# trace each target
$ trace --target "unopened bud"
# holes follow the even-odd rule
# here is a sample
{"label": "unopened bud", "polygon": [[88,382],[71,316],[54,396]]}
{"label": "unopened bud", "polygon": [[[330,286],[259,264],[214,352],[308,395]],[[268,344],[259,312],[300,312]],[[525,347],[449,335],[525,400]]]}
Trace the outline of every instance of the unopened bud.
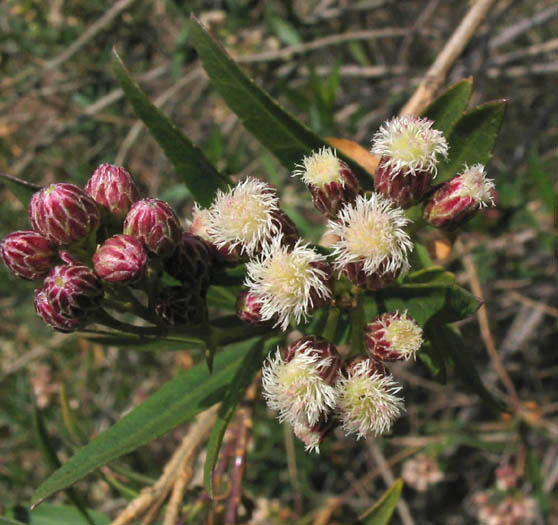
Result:
{"label": "unopened bud", "polygon": [[141,278],[144,274],[148,260],[148,256],[142,243],[134,237],[128,235],[120,234],[107,239],[97,250],[93,257],[93,262],[96,273],[103,279],[108,282],[116,284],[131,283]]}
{"label": "unopened bud", "polygon": [[76,318],[85,316],[88,312],[98,307],[103,293],[103,289],[100,280],[93,270],[82,264],[65,264],[55,266],[45,279],[43,289],[49,303],[55,311],[69,318]]}
{"label": "unopened bud", "polygon": [[98,207],[94,200],[81,188],[72,184],[60,183],[51,185],[34,194],[29,205],[29,212],[30,220],[34,230],[41,233],[45,237],[52,242],[59,245],[67,245],[72,244],[84,238],[97,229],[100,221],[100,215]]}
{"label": "unopened bud", "polygon": [[248,290],[243,290],[238,296],[236,303],[236,312],[238,317],[243,321],[250,324],[260,324],[264,322],[261,316],[261,307],[262,305],[258,298],[257,294],[252,293]]}
{"label": "unopened bud", "polygon": [[34,303],[36,312],[46,324],[59,331],[64,332],[72,332],[81,326],[84,320],[82,317],[74,318],[68,317],[63,315],[54,308],[49,302],[43,288],[35,290],[35,294]]}
{"label": "unopened bud", "polygon": [[167,256],[172,253],[180,241],[182,231],[177,216],[171,207],[166,203],[158,199],[148,198],[136,202],[131,208],[126,217],[124,223],[123,233],[135,237],[141,241],[149,251],[161,256]]}
{"label": "unopened bud", "polygon": [[140,199],[139,191],[129,172],[122,167],[109,164],[101,164],[94,172],[86,184],[85,190],[100,206],[104,208],[118,219],[123,220],[133,204]]}
{"label": "unopened bud", "polygon": [[39,279],[47,275],[51,268],[55,265],[57,257],[56,247],[38,232],[30,231],[16,231],[9,234],[0,244],[0,256],[7,267],[17,276],[24,279],[31,280]]}

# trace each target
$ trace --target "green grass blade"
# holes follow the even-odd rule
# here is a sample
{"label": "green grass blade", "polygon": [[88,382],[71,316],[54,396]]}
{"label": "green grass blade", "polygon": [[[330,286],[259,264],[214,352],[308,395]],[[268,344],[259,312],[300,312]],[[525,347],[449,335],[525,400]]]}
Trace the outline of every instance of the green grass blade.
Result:
{"label": "green grass blade", "polygon": [[387,525],[390,521],[396,506],[400,498],[404,483],[402,479],[397,479],[392,485],[384,494],[380,500],[359,519],[361,519],[360,523],[363,525]]}

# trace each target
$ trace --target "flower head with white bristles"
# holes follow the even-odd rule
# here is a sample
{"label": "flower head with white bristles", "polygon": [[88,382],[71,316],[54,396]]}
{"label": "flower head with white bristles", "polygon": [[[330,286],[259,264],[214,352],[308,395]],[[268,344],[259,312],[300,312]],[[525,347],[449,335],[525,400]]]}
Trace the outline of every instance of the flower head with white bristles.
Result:
{"label": "flower head with white bristles", "polygon": [[368,351],[371,356],[377,359],[384,361],[407,360],[411,358],[415,358],[417,352],[421,347],[423,343],[423,330],[414,319],[407,315],[407,312],[399,313],[398,311],[385,313],[379,316],[367,325],[365,332],[365,338]]}
{"label": "flower head with white bristles", "polygon": [[323,147],[309,156],[304,157],[301,164],[297,164],[296,168],[293,172],[293,176],[300,176],[304,183],[308,185],[313,185],[322,188],[327,184],[334,182],[344,185],[345,183],[344,179],[341,175],[342,163],[332,148],[327,147]]}
{"label": "flower head with white bristles", "polygon": [[301,344],[293,355],[288,356],[289,352],[283,357],[279,348],[273,356],[268,357],[263,367],[262,374],[263,395],[269,407],[279,412],[279,418],[281,422],[285,421],[292,425],[301,424],[313,427],[322,419],[326,419],[329,412],[336,406],[337,390],[327,378],[337,375],[339,367],[339,359],[336,353],[327,351],[316,351],[312,337]]}
{"label": "flower head with white bristles", "polygon": [[238,247],[242,254],[253,256],[266,243],[280,231],[280,225],[274,218],[274,212],[278,211],[278,198],[274,190],[266,183],[251,177],[248,177],[227,192],[218,191],[215,200],[210,209],[207,230],[215,245],[220,248],[226,248],[231,251]]}
{"label": "flower head with white bristles", "polygon": [[476,164],[469,167],[466,165],[459,176],[460,180],[460,184],[454,193],[454,197],[468,197],[472,199],[480,209],[481,208],[494,205],[493,191],[495,187],[493,180],[486,177],[485,165],[480,164]]}
{"label": "flower head with white bristles", "polygon": [[336,259],[334,265],[336,270],[342,271],[347,264],[360,263],[365,274],[371,275],[376,272],[389,273],[400,271],[406,271],[408,267],[408,254],[412,249],[412,241],[404,229],[410,221],[405,216],[403,210],[394,206],[390,200],[379,194],[374,193],[367,197],[358,196],[353,205],[345,205],[340,212],[336,221],[329,220],[327,233],[338,237],[338,241],[333,244],[333,254]]}
{"label": "flower head with white bristles", "polygon": [[246,266],[247,274],[245,285],[257,296],[261,305],[260,314],[263,321],[276,320],[276,326],[280,325],[283,330],[287,329],[291,316],[298,322],[312,311],[320,306],[331,297],[332,293],[330,282],[331,274],[326,258],[298,240],[294,247],[283,246],[282,235],[277,235],[270,244],[265,245],[259,257],[248,262]]}
{"label": "flower head with white bristles", "polygon": [[430,172],[435,174],[437,170],[436,166],[440,156],[447,157],[448,151],[448,144],[442,132],[433,128],[434,122],[428,119],[411,116],[399,116],[385,122],[374,136],[371,153],[381,156],[383,166],[391,171],[393,175],[403,172],[415,174],[417,172]]}
{"label": "flower head with white bristles", "polygon": [[357,439],[371,434],[378,436],[390,431],[393,424],[404,410],[404,400],[396,395],[402,388],[390,374],[384,372],[378,362],[371,358],[362,358],[349,365],[345,377],[341,375],[337,385],[338,394],[337,407],[337,415],[346,434],[357,434]]}

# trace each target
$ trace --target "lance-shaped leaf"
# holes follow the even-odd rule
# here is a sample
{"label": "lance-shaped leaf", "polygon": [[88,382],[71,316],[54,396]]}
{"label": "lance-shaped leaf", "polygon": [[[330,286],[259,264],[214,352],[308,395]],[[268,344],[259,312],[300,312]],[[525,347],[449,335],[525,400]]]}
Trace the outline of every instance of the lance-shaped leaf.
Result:
{"label": "lance-shaped leaf", "polygon": [[225,189],[230,181],[213,166],[198,147],[193,144],[149,99],[138,84],[130,76],[125,66],[117,53],[113,50],[113,70],[124,92],[139,117],[149,129],[184,182],[196,200],[203,206],[209,206],[213,200],[216,190],[220,188]]}
{"label": "lance-shaped leaf", "polygon": [[[192,16],[192,37],[193,43],[214,86],[230,107],[238,116],[248,130],[290,170],[306,156],[315,150],[329,145],[313,133],[305,126],[291,115],[250,79],[230,57],[219,43],[209,34],[196,17]],[[370,175],[358,163],[340,153],[340,157],[347,161],[365,189],[372,189],[373,184]]]}
{"label": "lance-shaped leaf", "polygon": [[483,104],[463,114],[457,122],[448,137],[449,149],[449,160],[439,164],[437,182],[442,182],[458,174],[466,164],[470,166],[477,163],[486,165],[490,158],[500,131],[508,101],[504,99]]}
{"label": "lance-shaped leaf", "polygon": [[447,136],[466,108],[472,93],[473,85],[473,79],[470,77],[457,82],[451,86],[428,106],[421,115],[435,121],[434,128],[442,132]]}
{"label": "lance-shaped leaf", "polygon": [[161,436],[179,424],[192,420],[199,413],[222,400],[226,387],[234,376],[241,365],[249,342],[243,342],[218,354],[215,360],[213,373],[210,374],[205,363],[201,363],[164,384],[160,389],[128,414],[81,449],[66,463],[39,486],[32,498],[32,504],[36,505],[56,492],[70,486],[93,470]]}
{"label": "lance-shaped leaf", "polygon": [[402,479],[397,479],[392,485],[384,494],[381,499],[360,517],[360,523],[363,525],[385,525],[389,524],[394,511],[400,498],[404,483]]}
{"label": "lance-shaped leaf", "polygon": [[41,187],[18,178],[4,173],[0,173],[0,182],[4,183],[16,197],[23,204],[27,207],[33,194],[41,189]]}

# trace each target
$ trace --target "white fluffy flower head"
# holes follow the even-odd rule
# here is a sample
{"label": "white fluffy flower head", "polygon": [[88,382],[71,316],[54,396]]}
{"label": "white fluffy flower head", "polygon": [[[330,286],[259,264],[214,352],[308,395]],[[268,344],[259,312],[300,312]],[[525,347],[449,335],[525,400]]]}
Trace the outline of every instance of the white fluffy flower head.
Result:
{"label": "white fluffy flower head", "polygon": [[218,191],[215,200],[210,209],[208,232],[211,236],[214,243],[220,248],[227,247],[231,249],[239,247],[242,253],[253,255],[258,248],[279,232],[280,227],[272,213],[278,211],[278,197],[268,184],[251,177],[248,177],[227,192]]}
{"label": "white fluffy flower head", "polygon": [[282,246],[282,235],[277,235],[270,244],[265,245],[259,257],[247,263],[247,275],[245,283],[253,293],[257,295],[261,304],[260,314],[263,321],[277,319],[276,326],[280,325],[283,330],[287,329],[291,315],[298,322],[308,314],[315,307],[314,299],[325,300],[332,296],[326,271],[313,264],[323,265],[326,261],[325,257],[319,254],[307,245],[301,244],[300,239],[293,248]]}
{"label": "white fluffy flower head", "polygon": [[390,374],[384,375],[377,371],[372,371],[373,361],[369,359],[364,359],[352,367],[346,377],[340,376],[337,386],[339,396],[337,401],[338,415],[346,434],[357,434],[357,439],[372,434],[376,436],[382,435],[390,430],[394,422],[404,410],[404,399],[395,395],[402,389]]}
{"label": "white fluffy flower head", "polygon": [[307,425],[303,423],[298,422],[293,425],[293,431],[296,437],[304,443],[306,452],[314,452],[318,454],[320,453],[319,447],[322,441],[322,434],[319,430],[315,430]]}
{"label": "white fluffy flower head", "polygon": [[390,200],[380,194],[374,193],[368,197],[358,196],[354,203],[345,205],[340,212],[336,221],[329,221],[327,233],[338,237],[338,241],[333,244],[333,253],[336,258],[335,265],[336,270],[342,270],[347,263],[362,262],[364,271],[367,275],[371,275],[380,270],[385,273],[401,270],[406,271],[408,267],[408,254],[412,249],[412,241],[404,229],[410,221],[405,216],[403,210],[394,206]]}
{"label": "white fluffy flower head", "polygon": [[341,167],[340,161],[337,157],[336,153],[332,148],[324,147],[310,155],[303,158],[302,164],[297,164],[296,168],[293,172],[293,176],[300,176],[305,184],[323,188],[327,183],[336,182],[343,186],[345,183],[344,178],[340,175]]}
{"label": "white fluffy flower head", "polygon": [[309,344],[300,348],[294,357],[288,363],[283,359],[279,348],[274,356],[269,356],[263,366],[262,375],[263,395],[269,407],[279,412],[279,418],[281,422],[285,421],[294,426],[298,424],[313,426],[319,421],[320,417],[325,417],[335,407],[337,395],[337,389],[322,379],[321,372],[332,366],[332,357],[320,357],[317,353],[305,351],[311,349]]}
{"label": "white fluffy flower head", "polygon": [[465,166],[464,170],[459,176],[461,180],[461,184],[456,194],[462,197],[469,197],[475,201],[481,209],[489,205],[494,206],[494,200],[491,192],[495,187],[493,180],[486,178],[485,167],[481,164],[476,164],[470,167]]}
{"label": "white fluffy flower head", "polygon": [[390,321],[387,327],[384,318],[380,318],[380,323],[385,327],[385,333],[384,337],[391,347],[403,356],[404,359],[416,358],[416,353],[421,347],[423,343],[423,329],[410,317],[405,312],[399,316],[397,311],[395,316]]}
{"label": "white fluffy flower head", "polygon": [[426,171],[436,174],[436,166],[440,156],[447,157],[448,153],[448,144],[441,131],[432,128],[434,122],[428,119],[411,116],[402,116],[393,118],[383,124],[374,136],[371,152],[384,158],[384,166],[392,170],[394,176],[400,172],[413,173]]}

